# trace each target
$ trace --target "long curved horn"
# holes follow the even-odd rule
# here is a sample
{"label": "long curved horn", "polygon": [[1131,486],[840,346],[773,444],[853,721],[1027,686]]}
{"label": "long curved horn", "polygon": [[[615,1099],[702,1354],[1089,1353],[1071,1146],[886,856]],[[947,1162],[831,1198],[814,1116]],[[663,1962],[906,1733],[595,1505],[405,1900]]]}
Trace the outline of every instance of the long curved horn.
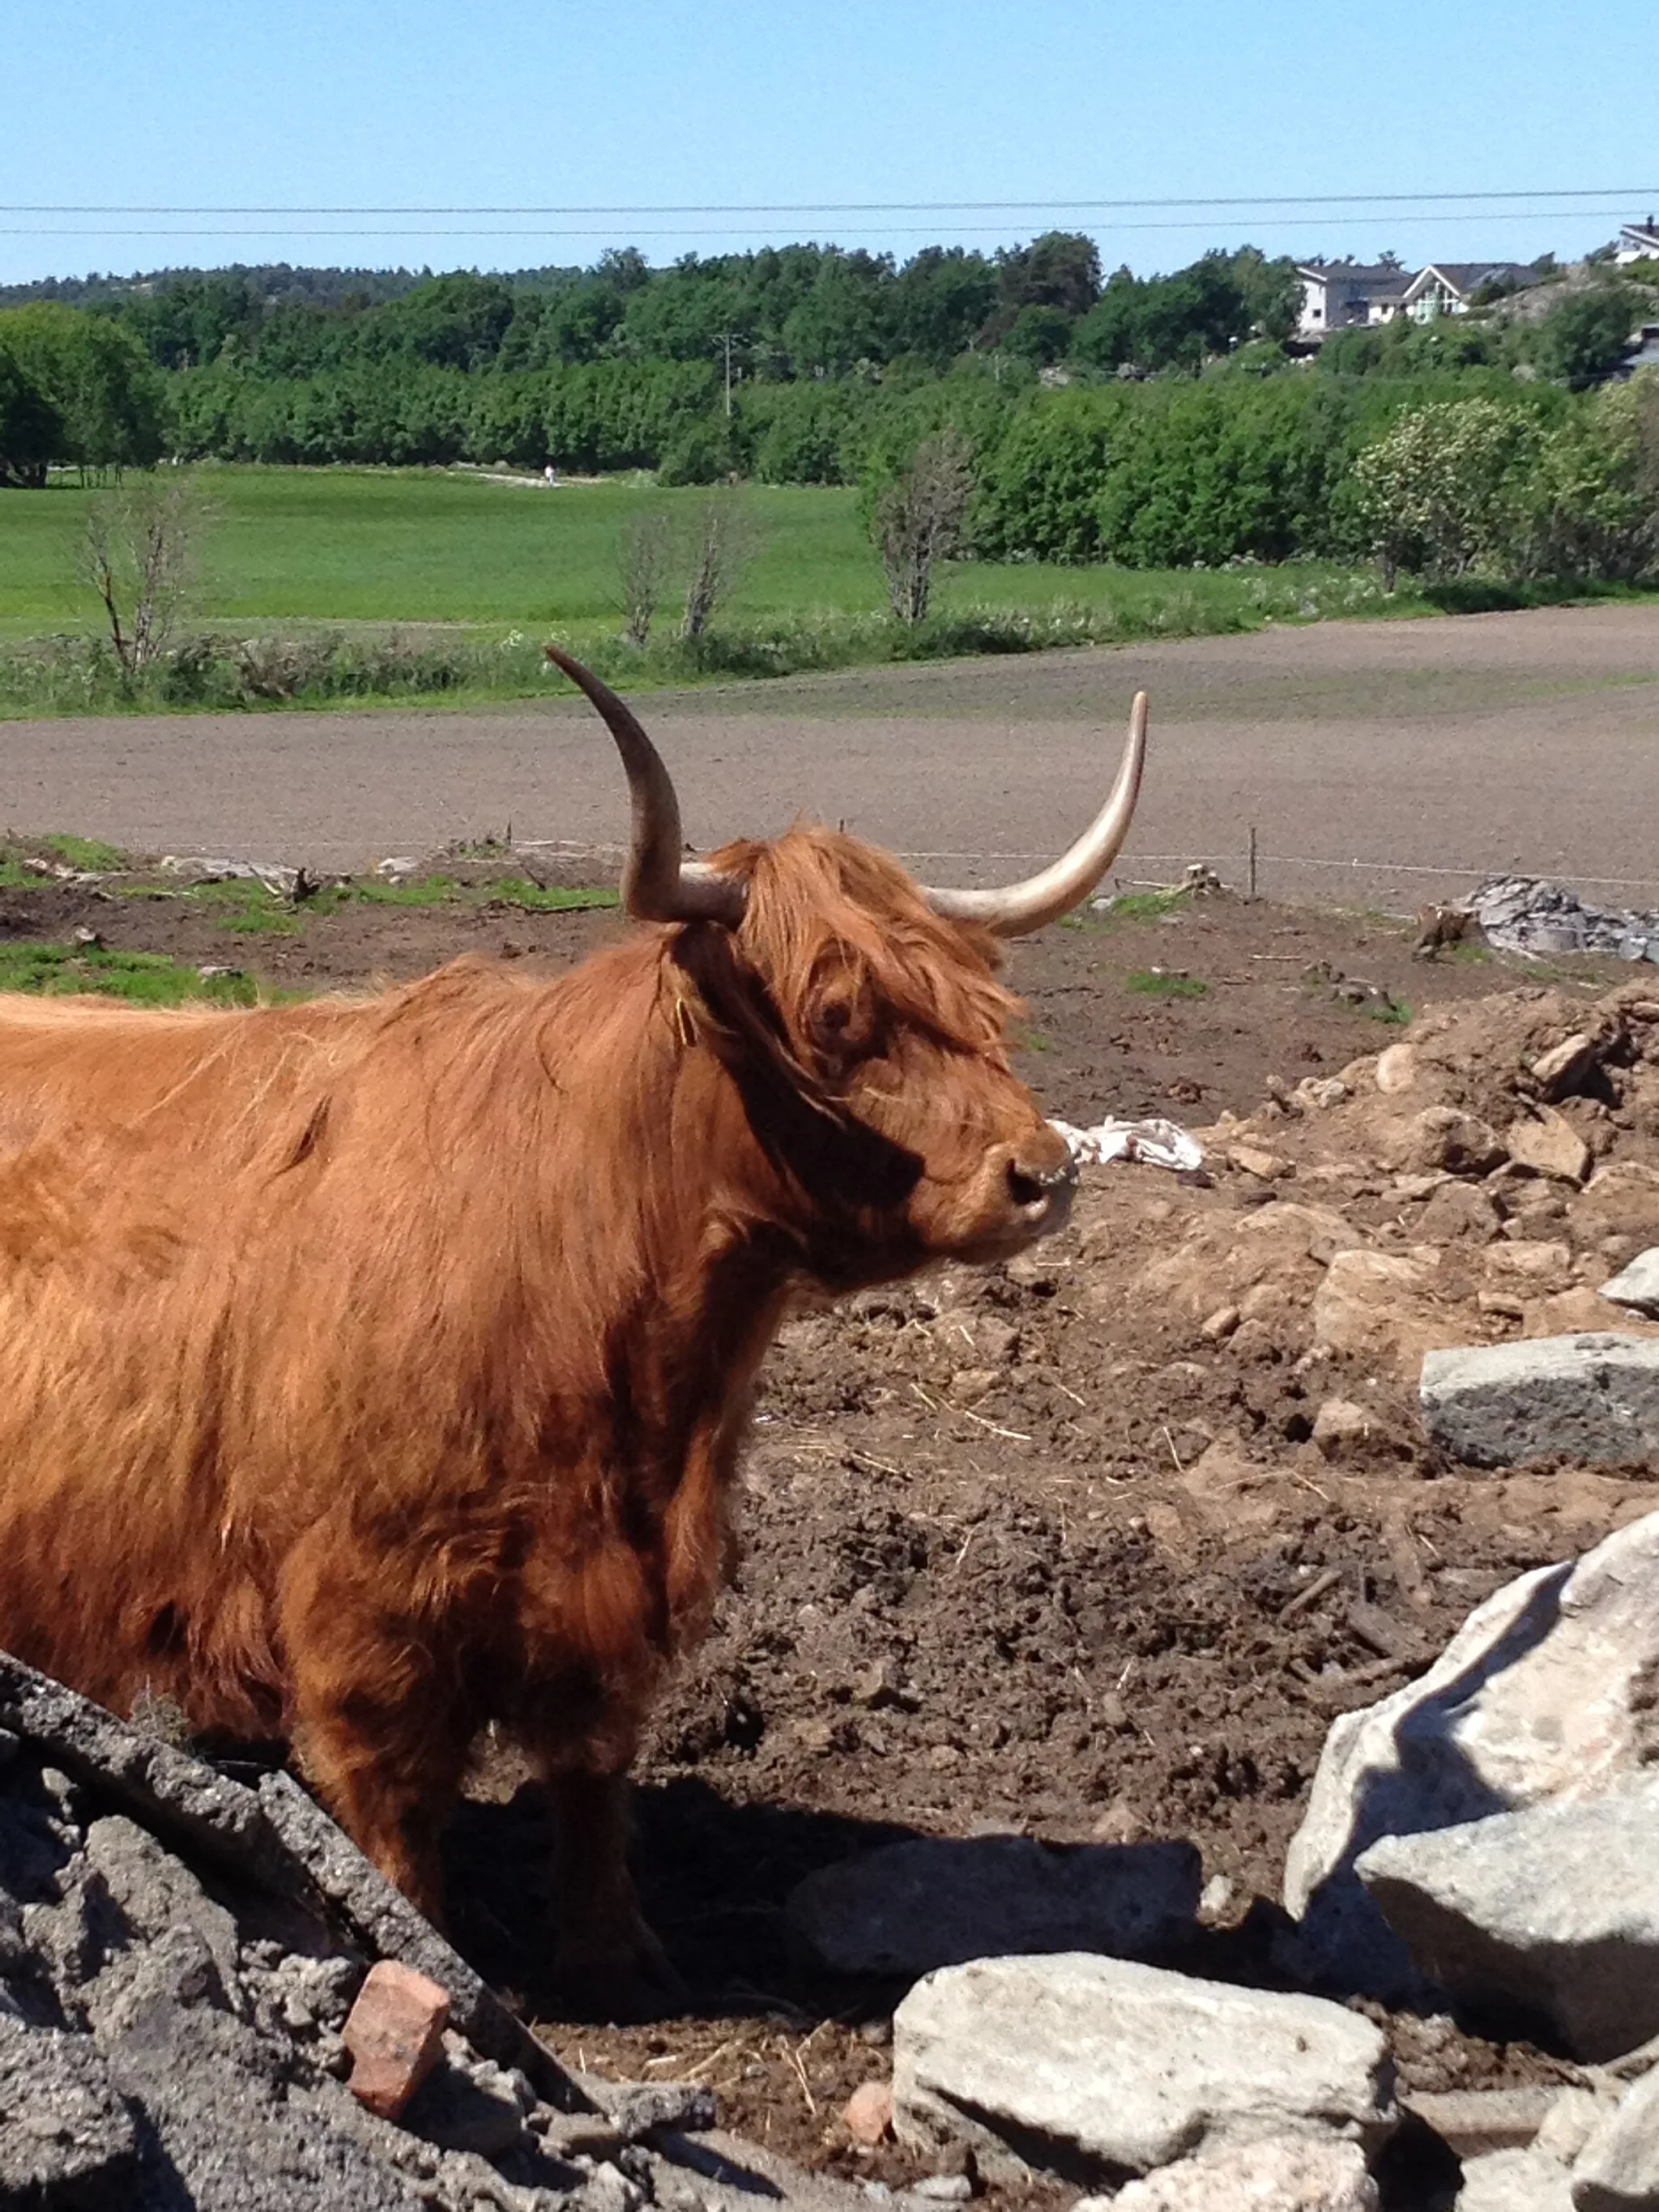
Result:
{"label": "long curved horn", "polygon": [[629,707],[586,667],[550,643],[544,647],[546,656],[583,691],[610,729],[620,755],[630,790],[633,835],[620,881],[624,909],[635,918],[661,922],[711,921],[735,927],[742,920],[747,901],[744,885],[701,864],[683,862],[681,817],[672,779],[654,744]]}
{"label": "long curved horn", "polygon": [[1128,735],[1115,781],[1103,807],[1090,827],[1063,856],[1037,874],[1008,887],[990,890],[925,888],[925,896],[932,910],[947,918],[976,922],[1001,937],[1035,932],[1077,905],[1099,882],[1125,842],[1138,795],[1145,759],[1149,701],[1146,692],[1137,692],[1132,706]]}

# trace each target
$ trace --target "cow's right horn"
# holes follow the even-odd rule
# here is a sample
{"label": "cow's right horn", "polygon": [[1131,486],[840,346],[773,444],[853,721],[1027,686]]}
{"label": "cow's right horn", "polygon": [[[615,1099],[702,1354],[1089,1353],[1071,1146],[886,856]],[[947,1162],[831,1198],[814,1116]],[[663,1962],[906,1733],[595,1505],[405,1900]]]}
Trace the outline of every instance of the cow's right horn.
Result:
{"label": "cow's right horn", "polygon": [[743,919],[746,894],[743,884],[702,864],[684,861],[681,818],[672,781],[655,746],[629,708],[587,668],[550,643],[544,647],[546,656],[584,692],[610,729],[619,751],[630,790],[633,835],[620,883],[624,910],[636,918],[659,922],[713,921],[733,927]]}
{"label": "cow's right horn", "polygon": [[1063,856],[1039,873],[1020,883],[997,889],[926,889],[925,896],[933,910],[951,919],[976,922],[1000,936],[1012,936],[1038,930],[1073,908],[1095,888],[1122,847],[1134,810],[1145,762],[1148,712],[1147,694],[1137,692],[1131,708],[1129,732],[1114,784],[1094,821]]}

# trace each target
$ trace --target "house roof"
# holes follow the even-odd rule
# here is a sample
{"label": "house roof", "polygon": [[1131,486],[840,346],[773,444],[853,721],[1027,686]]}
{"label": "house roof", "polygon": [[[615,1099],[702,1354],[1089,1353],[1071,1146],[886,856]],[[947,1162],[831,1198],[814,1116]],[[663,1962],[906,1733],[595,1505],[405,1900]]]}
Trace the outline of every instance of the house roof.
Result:
{"label": "house roof", "polygon": [[1403,292],[1412,281],[1411,271],[1389,264],[1298,264],[1297,274],[1319,283],[1338,282],[1364,286],[1374,293]]}
{"label": "house roof", "polygon": [[1528,265],[1510,262],[1494,263],[1446,263],[1428,264],[1412,282],[1410,290],[1425,289],[1428,281],[1437,277],[1462,296],[1468,296],[1485,284],[1498,283],[1528,284],[1537,282],[1537,273]]}
{"label": "house roof", "polygon": [[1650,216],[1645,223],[1628,223],[1621,226],[1620,237],[1632,241],[1659,247],[1659,224],[1656,224],[1654,218]]}

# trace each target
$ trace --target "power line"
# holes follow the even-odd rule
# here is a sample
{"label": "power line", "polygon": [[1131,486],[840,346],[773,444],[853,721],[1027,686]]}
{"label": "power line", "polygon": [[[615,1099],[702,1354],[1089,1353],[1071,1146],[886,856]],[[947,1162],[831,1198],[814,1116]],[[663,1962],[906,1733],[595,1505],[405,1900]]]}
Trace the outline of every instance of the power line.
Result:
{"label": "power line", "polygon": [[1659,196],[1659,185],[1625,188],[1535,188],[1528,191],[1384,192],[1338,195],[1319,194],[1223,196],[1119,199],[1061,199],[889,203],[707,204],[617,205],[185,205],[0,204],[0,216],[374,217],[649,217],[1079,212],[1133,212],[1171,209],[1304,209],[1618,199],[1626,204]]}
{"label": "power line", "polygon": [[[613,240],[624,234],[629,241],[747,237],[750,228],[649,229],[572,228],[552,226],[508,228],[483,225],[458,228],[416,227],[317,230],[306,228],[58,228],[0,224],[0,236],[39,239],[299,239],[327,240],[460,239]],[[1455,212],[1444,215],[1396,215],[1386,218],[1391,230],[1429,226],[1441,230],[1453,224],[1488,223],[1496,219],[1492,213]],[[1214,232],[1216,222],[1212,219],[1112,223],[1104,234]],[[880,226],[878,236],[926,238],[985,235],[987,226],[937,224],[924,226]],[[1623,208],[1571,210],[1577,219],[1617,222],[1624,218]],[[1559,218],[1564,210],[1532,210],[1506,212],[1503,219],[1546,221]]]}

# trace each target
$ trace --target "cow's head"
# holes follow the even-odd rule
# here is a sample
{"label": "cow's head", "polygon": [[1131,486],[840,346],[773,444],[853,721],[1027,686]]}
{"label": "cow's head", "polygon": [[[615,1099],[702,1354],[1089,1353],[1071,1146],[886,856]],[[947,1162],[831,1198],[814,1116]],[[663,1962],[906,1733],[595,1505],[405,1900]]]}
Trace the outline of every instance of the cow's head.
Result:
{"label": "cow's head", "polygon": [[890,856],[848,835],[800,826],[772,841],[736,842],[696,863],[684,861],[677,795],[659,755],[630,710],[592,673],[551,646],[548,655],[589,697],[612,732],[631,787],[634,836],[622,883],[624,907],[638,919],[673,926],[663,970],[673,1003],[665,1010],[687,1044],[706,1041],[732,1078],[771,1178],[764,1209],[796,1243],[809,1269],[835,1285],[896,1276],[933,1257],[1003,1258],[1064,1224],[1076,1178],[1069,1151],[1009,1066],[1007,1028],[1017,1003],[997,981],[1000,939],[1031,932],[1070,909],[1098,883],[1124,841],[1138,793],[1146,744],[1146,696],[1138,694],[1117,777],[1096,820],[1062,859],[1029,880],[1000,890],[934,890],[918,885]]}

